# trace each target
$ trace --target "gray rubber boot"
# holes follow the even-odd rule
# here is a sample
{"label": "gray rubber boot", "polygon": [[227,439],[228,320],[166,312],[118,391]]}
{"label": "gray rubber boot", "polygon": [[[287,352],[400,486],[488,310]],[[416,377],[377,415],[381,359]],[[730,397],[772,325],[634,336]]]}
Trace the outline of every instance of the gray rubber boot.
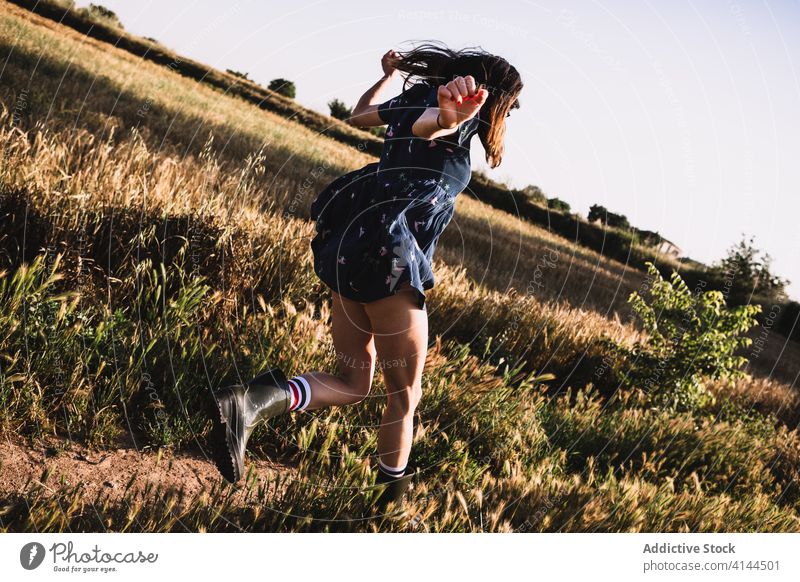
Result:
{"label": "gray rubber boot", "polygon": [[383,489],[378,495],[373,504],[374,509],[378,511],[384,511],[390,503],[399,504],[412,483],[416,473],[416,467],[408,466],[401,477],[393,477],[388,475],[379,469],[375,484]]}
{"label": "gray rubber boot", "polygon": [[272,368],[249,381],[244,385],[238,384],[224,387],[214,392],[209,404],[209,414],[213,420],[213,426],[209,439],[215,464],[225,479],[232,484],[238,482],[244,471],[244,460],[247,443],[254,428],[259,422],[288,411],[291,400],[291,394],[285,374],[279,368]]}

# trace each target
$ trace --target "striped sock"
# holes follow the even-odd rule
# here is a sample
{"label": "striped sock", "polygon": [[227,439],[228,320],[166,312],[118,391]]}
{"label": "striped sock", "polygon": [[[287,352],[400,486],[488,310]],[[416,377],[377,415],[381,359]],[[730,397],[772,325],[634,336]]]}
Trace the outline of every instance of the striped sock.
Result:
{"label": "striped sock", "polygon": [[307,407],[311,399],[311,389],[307,380],[302,376],[298,375],[291,378],[288,382],[291,394],[291,403],[289,409],[290,411],[303,410]]}
{"label": "striped sock", "polygon": [[406,464],[401,467],[393,467],[386,464],[381,460],[379,458],[378,465],[380,470],[388,476],[394,478],[398,478],[404,475],[406,468]]}

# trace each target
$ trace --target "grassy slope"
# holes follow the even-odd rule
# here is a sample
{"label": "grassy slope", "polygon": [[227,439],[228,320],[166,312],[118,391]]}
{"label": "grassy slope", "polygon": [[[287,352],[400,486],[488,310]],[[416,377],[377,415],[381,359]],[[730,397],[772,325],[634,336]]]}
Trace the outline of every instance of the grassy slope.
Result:
{"label": "grassy slope", "polygon": [[[44,282],[45,272],[19,275],[2,296],[4,369],[0,379],[4,428],[34,437],[53,432],[111,448],[125,435],[138,439],[135,446],[201,447],[207,424],[199,411],[207,388],[272,363],[293,369],[332,368],[324,293],[311,274],[307,246],[312,226],[299,219],[324,180],[371,159],[271,114],[176,76],[10,7],[0,17],[0,40],[5,66],[0,98],[8,111],[2,122],[0,184],[5,192],[3,253],[11,268],[24,234],[27,260],[43,247],[47,266],[63,248],[62,281]],[[592,387],[577,393],[603,357],[594,341],[604,332],[624,342],[636,332],[573,306],[598,295],[586,287],[592,276],[608,284],[612,298],[624,268],[463,197],[457,210],[463,237],[443,242],[437,287],[431,294],[431,330],[439,338],[430,351],[414,452],[426,475],[405,517],[384,521],[382,529],[485,530],[798,530],[797,434],[744,411],[754,405],[796,423],[797,400],[777,383],[760,381],[737,385],[738,413],[698,421],[649,409],[637,393],[612,392],[615,398],[601,398]],[[153,531],[181,529],[264,530],[372,529],[378,521],[328,522],[364,512],[359,490],[374,476],[363,456],[371,452],[380,399],[370,399],[366,406],[283,419],[253,435],[256,454],[284,457],[298,464],[290,482],[269,478],[269,485],[253,489],[254,503],[246,505],[227,499],[224,486],[202,495],[178,497],[180,521],[151,493],[131,492],[121,505],[98,499],[99,513],[82,510],[80,487],[32,488],[4,499],[0,525],[14,529],[108,528]],[[518,273],[531,274],[554,247],[559,251],[555,267],[541,268],[545,292],[516,295],[496,292]],[[523,370],[502,372],[481,358],[488,337],[497,352],[523,364]],[[501,276],[477,286],[454,267],[463,262],[474,280],[490,259]],[[47,133],[23,134],[10,127],[12,112],[20,110],[24,127],[38,121]],[[543,370],[557,375],[549,390],[538,389],[533,376]],[[487,224],[498,244],[485,256]],[[74,302],[55,294],[62,289],[82,292]],[[545,303],[539,299],[562,295],[568,304]],[[165,273],[147,269],[166,256]],[[595,310],[611,309],[608,297]],[[209,128],[216,139],[206,148]]]}
{"label": "grassy slope", "polygon": [[[149,39],[136,37],[121,29],[65,8],[63,3],[53,0],[13,0],[14,4],[22,6],[101,42],[112,44],[131,54],[166,67],[184,76],[238,97],[263,109],[267,109],[344,143],[356,146],[361,151],[379,155],[382,140],[339,121],[307,109],[284,97],[252,82],[186,58]],[[700,283],[714,289],[725,290],[728,284],[717,274],[710,272],[706,266],[689,259],[675,260],[671,257],[656,252],[653,248],[631,243],[627,232],[612,228],[603,228],[572,215],[564,215],[510,195],[508,189],[476,171],[467,194],[534,224],[547,225],[548,230],[587,248],[593,249],[606,257],[621,261],[633,269],[642,269],[646,261],[653,261],[666,279],[673,270],[678,270],[690,286]],[[775,375],[793,382],[800,365],[800,343],[792,343],[793,366],[788,369],[782,365],[775,366],[783,351],[777,340],[771,337],[768,347],[756,361],[757,367],[771,376]],[[616,285],[613,290],[592,276],[591,281],[578,280],[579,290],[594,285],[593,293],[583,295],[581,304],[595,308],[618,298],[617,291],[624,290],[624,285]],[[797,303],[781,304],[781,315],[773,326],[775,331],[792,338]],[[515,266],[508,282],[520,289],[533,286],[539,291],[543,288],[540,281],[520,281],[516,266],[535,268],[529,260]],[[752,296],[749,301],[760,304],[766,313],[774,308],[773,301],[767,298]],[[626,316],[625,306],[614,305],[616,311]],[[748,294],[746,289],[733,292],[742,301],[741,293]],[[560,299],[571,300],[571,294],[560,294]],[[550,285],[548,295],[552,296],[557,285]]]}
{"label": "grassy slope", "polygon": [[[304,108],[293,101],[252,82],[183,57],[161,45],[148,39],[140,38],[110,24],[90,19],[53,0],[13,0],[16,4],[52,20],[70,27],[82,34],[120,48],[132,54],[167,67],[184,76],[241,98],[259,107],[272,111],[347,144],[358,146],[360,150],[379,155],[382,141],[340,121]],[[481,173],[476,173],[467,192],[516,215],[516,210],[538,210],[527,217],[534,223],[546,224],[552,229],[551,220],[561,217],[540,207],[529,208],[524,200],[514,200],[510,209],[506,208],[508,201],[508,190]],[[604,255],[639,264],[644,260],[652,260],[666,269],[680,269],[681,265],[670,257],[660,255],[647,248],[635,245],[632,250],[633,256],[627,255],[623,245],[612,253],[606,248],[607,236],[614,238],[619,234],[615,229],[598,229],[593,225],[583,222],[580,229],[594,231],[593,242],[587,242],[587,233],[582,233],[580,244],[596,250],[598,233],[602,239],[601,244],[605,250]],[[569,221],[565,232],[571,233],[578,227],[577,223]],[[503,200],[497,200],[498,193]]]}
{"label": "grassy slope", "polygon": [[131,54],[166,67],[184,76],[241,98],[261,108],[291,119],[317,132],[323,133],[341,142],[355,146],[377,155],[380,151],[381,141],[369,132],[365,132],[348,124],[300,106],[294,100],[262,87],[251,81],[213,68],[173,52],[157,42],[132,35],[108,22],[92,18],[68,8],[66,3],[55,0],[13,0],[14,4],[63,25],[62,30],[68,26],[82,35],[110,44]]}

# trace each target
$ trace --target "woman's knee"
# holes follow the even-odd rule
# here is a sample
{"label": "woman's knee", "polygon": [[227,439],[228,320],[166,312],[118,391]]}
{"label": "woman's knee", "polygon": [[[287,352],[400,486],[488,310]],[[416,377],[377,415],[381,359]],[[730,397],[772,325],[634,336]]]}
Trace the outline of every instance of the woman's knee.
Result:
{"label": "woman's knee", "polygon": [[422,391],[420,382],[412,384],[393,388],[387,385],[387,407],[394,411],[396,415],[404,416],[413,413],[416,409],[421,399]]}
{"label": "woman's knee", "polygon": [[343,368],[340,374],[342,381],[348,386],[353,397],[353,404],[362,402],[370,393],[372,385],[372,374],[365,370],[356,370]]}
{"label": "woman's knee", "polygon": [[371,389],[371,381],[365,380],[355,385],[354,392],[353,392],[355,399],[353,403],[356,404],[361,402],[366,399]]}

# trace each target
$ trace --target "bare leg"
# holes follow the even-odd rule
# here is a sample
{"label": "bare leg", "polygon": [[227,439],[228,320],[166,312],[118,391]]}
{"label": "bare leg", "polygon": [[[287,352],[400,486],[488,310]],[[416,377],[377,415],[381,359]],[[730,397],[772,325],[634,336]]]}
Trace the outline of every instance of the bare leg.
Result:
{"label": "bare leg", "polygon": [[410,287],[398,291],[395,295],[364,305],[372,327],[380,367],[383,372],[387,393],[387,405],[382,418],[378,441],[378,452],[383,463],[392,467],[406,466],[409,458],[413,435],[413,415],[421,396],[421,379],[427,351],[428,333],[427,311],[418,307],[416,291]]}
{"label": "bare leg", "polygon": [[331,406],[354,404],[363,400],[370,392],[375,365],[375,347],[370,321],[362,304],[345,298],[332,290],[332,336],[337,359],[339,373],[335,375],[323,372],[310,372],[301,374],[311,385],[311,400],[306,409],[315,409]]}

